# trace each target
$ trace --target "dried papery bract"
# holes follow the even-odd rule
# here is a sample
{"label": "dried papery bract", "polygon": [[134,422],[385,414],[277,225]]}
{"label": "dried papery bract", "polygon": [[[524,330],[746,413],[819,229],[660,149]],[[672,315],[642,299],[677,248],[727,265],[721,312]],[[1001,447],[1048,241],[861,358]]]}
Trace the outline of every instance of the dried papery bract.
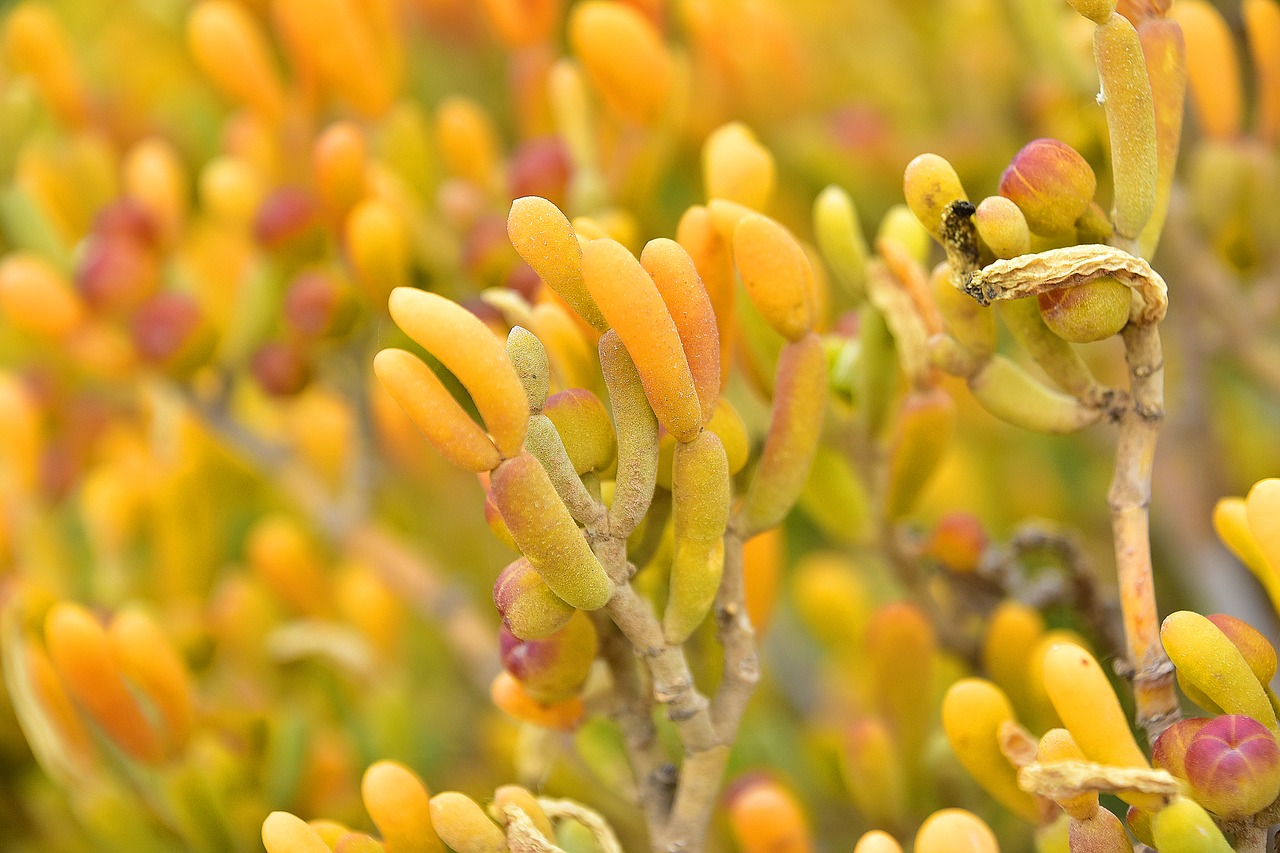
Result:
{"label": "dried papery bract", "polygon": [[[1056,711],[1079,748],[1093,761],[1118,767],[1149,768],[1149,763],[1134,739],[1125,714],[1109,682],[1095,659],[1085,649],[1069,644],[1061,644],[1050,647],[1045,654],[1043,669],[1044,685]],[[1162,803],[1152,794],[1126,793],[1121,796],[1128,802],[1148,810],[1158,808]]]}
{"label": "dried papery bract", "polygon": [[1098,245],[1078,245],[995,262],[964,277],[961,283],[963,289],[984,304],[992,300],[1013,299],[1081,285],[1106,277],[1114,278],[1134,291],[1130,304],[1130,320],[1139,325],[1150,326],[1163,319],[1168,305],[1167,287],[1163,278],[1144,260],[1114,247]]}

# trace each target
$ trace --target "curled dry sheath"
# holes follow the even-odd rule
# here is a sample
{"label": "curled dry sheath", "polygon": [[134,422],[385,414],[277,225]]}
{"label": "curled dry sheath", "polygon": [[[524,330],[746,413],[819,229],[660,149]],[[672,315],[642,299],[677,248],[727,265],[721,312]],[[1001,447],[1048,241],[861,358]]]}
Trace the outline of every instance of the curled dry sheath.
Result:
{"label": "curled dry sheath", "polygon": [[1111,277],[1129,287],[1133,293],[1129,320],[1136,325],[1149,326],[1163,319],[1168,304],[1166,283],[1145,260],[1114,247],[1101,244],[1084,244],[998,260],[987,266],[958,277],[957,286],[983,305],[1002,299],[1016,299],[1085,284],[1102,277]]}
{"label": "curled dry sheath", "polygon": [[1171,798],[1180,794],[1180,782],[1174,777],[1162,769],[1118,767],[1085,761],[1057,761],[1048,763],[1034,763],[1021,768],[1018,775],[1019,786],[1027,792],[1057,801],[1093,791],[1114,793],[1121,792],[1140,792]]}
{"label": "curled dry sheath", "polygon": [[944,209],[940,237],[953,273],[952,281],[955,286],[984,306],[998,300],[1018,299],[1082,285],[1104,277],[1114,278],[1132,290],[1130,321],[1138,326],[1150,326],[1162,320],[1167,310],[1167,285],[1146,260],[1116,247],[1104,244],[1082,244],[1000,259],[981,268],[978,258],[978,238],[972,217],[975,211],[972,204],[962,198]]}
{"label": "curled dry sheath", "polygon": [[[614,832],[600,815],[579,803],[569,800],[544,798],[537,799],[537,803],[548,818],[573,820],[586,827],[604,853],[622,853],[622,848]],[[509,849],[514,853],[563,853],[562,848],[558,847],[541,832],[527,814],[516,805],[508,804],[503,811]]]}

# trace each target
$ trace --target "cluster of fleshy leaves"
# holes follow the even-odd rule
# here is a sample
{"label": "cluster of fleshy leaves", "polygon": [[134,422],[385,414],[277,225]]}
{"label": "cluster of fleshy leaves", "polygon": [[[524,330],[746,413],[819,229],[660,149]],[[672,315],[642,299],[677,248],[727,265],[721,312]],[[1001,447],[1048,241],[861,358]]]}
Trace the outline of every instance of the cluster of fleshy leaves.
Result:
{"label": "cluster of fleshy leaves", "polygon": [[[1269,685],[1275,674],[1276,649],[1244,621],[1225,615],[1206,616],[1180,610],[1165,618],[1160,638],[1177,671],[1178,684],[1189,701],[1208,714],[1174,721],[1152,744],[1149,757],[1138,745],[1108,676],[1084,646],[1060,635],[1022,655],[1035,669],[1052,716],[1041,718],[1017,691],[1027,687],[1027,679],[1011,680],[1009,664],[997,658],[988,661],[988,678],[967,678],[949,688],[942,709],[944,729],[959,761],[1001,806],[1040,826],[1038,837],[1043,850],[1102,851],[1131,849],[1130,834],[1156,850],[1240,850],[1268,824],[1280,793],[1275,700]],[[1098,802],[1098,789],[1118,795],[1129,806],[1127,826]],[[1012,611],[1001,616],[1007,640],[1018,638],[1017,617]],[[1041,733],[1038,739],[1023,728],[1023,721]],[[1006,644],[1000,653],[1005,660],[1012,656]]]}
{"label": "cluster of fleshy leaves", "polygon": [[[268,853],[376,853],[383,850],[411,853],[443,853],[447,848],[462,853],[500,853],[504,851],[532,851],[549,849],[562,836],[570,844],[578,832],[587,843],[599,843],[604,849],[619,850],[616,838],[594,815],[569,808],[567,820],[555,801],[540,800],[523,787],[510,785],[497,788],[485,809],[463,793],[449,791],[431,795],[420,779],[405,766],[393,761],[378,761],[365,771],[361,784],[361,799],[381,838],[377,838],[329,820],[304,821],[287,812],[274,812],[263,822],[262,841]],[[557,817],[559,833],[548,812]]]}

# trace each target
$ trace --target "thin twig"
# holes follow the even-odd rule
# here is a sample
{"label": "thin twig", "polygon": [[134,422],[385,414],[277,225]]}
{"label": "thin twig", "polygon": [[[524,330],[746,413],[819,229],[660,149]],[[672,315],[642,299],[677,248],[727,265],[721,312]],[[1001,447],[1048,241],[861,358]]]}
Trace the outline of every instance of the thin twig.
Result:
{"label": "thin twig", "polygon": [[1155,601],[1149,530],[1152,472],[1159,428],[1164,415],[1163,384],[1163,356],[1157,326],[1129,324],[1122,333],[1129,372],[1132,404],[1120,420],[1113,480],[1108,495],[1129,664],[1132,668],[1137,723],[1146,731],[1149,744],[1181,717],[1174,686],[1173,668],[1160,643],[1158,613]]}
{"label": "thin twig", "polygon": [[653,705],[652,693],[641,679],[634,653],[629,643],[616,626],[606,618],[596,618],[596,622],[601,641],[600,653],[612,676],[614,699],[610,714],[621,731],[647,825],[653,827],[663,825],[669,812],[676,779],[676,767],[668,760],[658,736],[652,715]]}
{"label": "thin twig", "polygon": [[682,648],[665,643],[661,626],[649,602],[641,597],[627,584],[619,584],[606,607],[606,611],[630,642],[647,667],[653,680],[654,699],[666,707],[669,717],[676,727],[687,752],[694,752],[710,748],[717,744],[717,735],[711,721],[708,700],[696,687]]}
{"label": "thin twig", "polygon": [[[666,707],[668,717],[676,726],[685,754],[670,815],[658,826],[650,825],[650,843],[654,851],[693,850],[701,848],[680,843],[682,834],[703,834],[711,812],[700,782],[707,774],[691,772],[707,759],[701,757],[720,746],[706,697],[697,689],[681,646],[668,645],[650,604],[633,590],[628,582],[616,585],[614,595],[606,606],[606,612],[627,638],[650,673],[654,699]],[[688,815],[687,790],[695,784],[704,803],[701,814]],[[645,804],[646,814],[653,809],[653,804]]]}
{"label": "thin twig", "polygon": [[[667,644],[662,628],[649,602],[637,594],[629,582],[630,571],[617,565],[621,561],[625,567],[625,541],[611,539],[597,545],[596,554],[605,558],[606,569],[615,580],[615,592],[604,609],[628,641],[649,672],[654,700],[666,707],[668,717],[675,726],[684,749],[684,757],[669,812],[659,824],[649,821],[651,848],[656,851],[700,850],[730,746],[721,740],[711,716],[711,704],[696,686],[682,646]],[[665,811],[662,802],[641,802],[647,816]],[[665,795],[660,788],[641,788],[642,799]]]}
{"label": "thin twig", "polygon": [[745,605],[745,586],[743,566],[743,538],[737,530],[732,528],[725,533],[724,572],[715,605],[717,636],[723,652],[723,674],[711,707],[711,718],[718,742],[708,748],[686,751],[663,849],[671,852],[700,850],[704,847],[710,812],[718,793],[740,722],[760,677],[760,665],[755,643],[755,632]]}
{"label": "thin twig", "polygon": [[712,704],[712,719],[722,740],[731,744],[735,739],[738,726],[760,677],[760,663],[755,640],[755,631],[746,608],[743,551],[744,543],[737,531],[730,529],[725,537],[724,573],[715,606],[717,636],[723,651],[723,676]]}

